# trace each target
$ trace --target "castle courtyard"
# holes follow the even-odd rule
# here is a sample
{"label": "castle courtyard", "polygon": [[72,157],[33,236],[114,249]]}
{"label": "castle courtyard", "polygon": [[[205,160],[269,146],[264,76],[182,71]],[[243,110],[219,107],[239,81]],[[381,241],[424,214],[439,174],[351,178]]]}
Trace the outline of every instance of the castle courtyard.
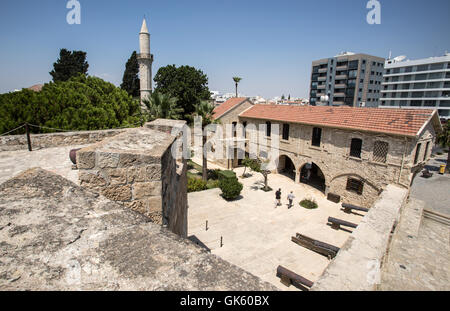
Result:
{"label": "castle courtyard", "polygon": [[[318,281],[331,262],[325,257],[291,242],[291,237],[298,233],[341,248],[351,236],[351,232],[342,230],[336,231],[326,224],[329,216],[359,224],[363,221],[365,212],[360,215],[343,213],[340,205],[328,201],[323,193],[307,185],[293,182],[291,178],[278,174],[269,174],[269,184],[274,190],[270,192],[259,190],[262,185],[263,178],[261,174],[250,172],[251,177],[238,180],[245,185],[240,198],[232,202],[225,201],[220,195],[220,189],[215,189],[188,194],[188,237],[199,245],[210,249],[212,254],[244,270],[282,290],[298,291],[296,287],[285,287],[276,275],[276,269],[280,265],[314,282]],[[426,218],[421,223],[416,221],[422,217],[403,217],[405,224],[399,227],[409,229],[400,231],[394,238],[391,250],[383,276],[381,289],[423,289],[428,290],[447,289],[448,237],[448,228]],[[30,168],[40,167],[78,184],[78,170],[73,170],[68,154],[71,149],[83,147],[84,144],[35,150],[31,152],[24,150],[0,152],[0,184]],[[438,212],[447,213],[448,206],[442,193],[436,196],[440,200],[433,200],[421,193],[428,193],[430,197],[438,191],[437,185],[448,185],[448,177],[437,174],[437,165],[445,160],[446,154],[429,161],[430,170],[436,174],[430,179],[417,178],[411,193],[413,200],[420,195],[424,197],[423,206]],[[303,198],[315,199],[320,207],[315,210],[308,210],[298,205]],[[282,206],[275,208],[275,190],[282,188]],[[294,206],[288,210],[286,196],[292,190],[295,196]],[[433,277],[436,267],[442,267],[443,271],[439,278]],[[419,279],[431,279],[421,288],[415,283]],[[410,273],[410,269],[422,274],[419,278],[416,274],[409,278],[404,275]],[[417,211],[409,207],[405,211],[422,214],[422,207]],[[404,243],[417,243],[406,248],[412,252],[404,252]],[[234,170],[239,177],[243,172],[243,168],[238,168]],[[414,249],[424,249],[420,256]],[[413,219],[415,226],[409,225],[409,219]],[[210,169],[219,168],[213,164],[209,164]],[[431,237],[436,243],[430,243],[427,239]],[[435,252],[439,252],[441,256],[434,256]],[[404,280],[400,287],[399,279]],[[194,159],[198,164],[200,159]]]}
{"label": "castle courtyard", "polygon": [[[347,214],[341,210],[341,205],[328,201],[323,193],[307,185],[294,183],[290,178],[276,174],[269,175],[269,184],[274,190],[268,193],[258,189],[261,185],[263,178],[261,174],[252,172],[253,176],[245,179],[239,178],[240,182],[245,184],[240,199],[229,203],[220,196],[220,189],[215,189],[188,194],[188,236],[193,240],[199,240],[216,255],[229,262],[238,266],[283,290],[298,290],[293,286],[286,288],[276,276],[277,267],[281,265],[294,272],[314,282],[319,278],[330,262],[327,258],[300,246],[290,240],[298,233],[341,248],[352,233],[350,231],[336,230],[327,225],[327,217],[334,217],[358,224],[363,219],[363,215]],[[300,206],[299,202],[305,198],[315,198],[320,208],[313,210],[309,210]],[[275,192],[278,188],[282,189],[282,206],[275,208]],[[290,191],[294,191],[295,198],[293,207],[288,210],[286,197]],[[239,168],[234,170],[239,177],[243,172],[243,168]],[[224,240],[221,248],[221,236]],[[208,230],[205,229],[208,220]]]}

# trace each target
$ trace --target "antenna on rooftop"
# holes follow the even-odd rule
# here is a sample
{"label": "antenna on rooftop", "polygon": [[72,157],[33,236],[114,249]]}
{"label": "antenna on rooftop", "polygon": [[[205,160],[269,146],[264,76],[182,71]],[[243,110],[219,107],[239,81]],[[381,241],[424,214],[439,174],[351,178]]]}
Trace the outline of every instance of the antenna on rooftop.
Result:
{"label": "antenna on rooftop", "polygon": [[389,60],[390,60],[392,56],[392,51],[389,51],[388,61]]}

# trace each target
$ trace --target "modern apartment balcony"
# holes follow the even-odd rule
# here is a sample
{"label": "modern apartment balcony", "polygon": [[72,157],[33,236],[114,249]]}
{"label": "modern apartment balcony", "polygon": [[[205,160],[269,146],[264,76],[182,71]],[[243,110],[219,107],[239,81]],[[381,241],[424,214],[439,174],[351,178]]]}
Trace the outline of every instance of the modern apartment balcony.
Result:
{"label": "modern apartment balcony", "polygon": [[343,74],[345,75],[336,75],[335,79],[337,80],[346,79],[347,79],[347,75]]}
{"label": "modern apartment balcony", "polygon": [[345,93],[343,92],[335,92],[334,95],[336,97],[345,97]]}
{"label": "modern apartment balcony", "polygon": [[316,87],[318,88],[316,89],[323,90],[327,87],[324,85],[320,85]]}
{"label": "modern apartment balcony", "polygon": [[335,84],[335,87],[333,88],[338,89],[344,89],[348,86],[346,84],[342,83],[340,84]]}
{"label": "modern apartment balcony", "polygon": [[348,68],[348,66],[347,65],[344,65],[336,67],[337,72],[338,71],[343,70],[347,70]]}
{"label": "modern apartment balcony", "polygon": [[341,106],[345,104],[345,102],[343,101],[333,101],[333,105],[340,105]]}
{"label": "modern apartment balcony", "polygon": [[322,68],[318,70],[318,73],[326,73],[328,70],[328,68]]}
{"label": "modern apartment balcony", "polygon": [[326,76],[324,77],[318,77],[318,81],[326,81],[327,77]]}
{"label": "modern apartment balcony", "polygon": [[317,97],[325,96],[327,94],[323,93],[317,93]]}

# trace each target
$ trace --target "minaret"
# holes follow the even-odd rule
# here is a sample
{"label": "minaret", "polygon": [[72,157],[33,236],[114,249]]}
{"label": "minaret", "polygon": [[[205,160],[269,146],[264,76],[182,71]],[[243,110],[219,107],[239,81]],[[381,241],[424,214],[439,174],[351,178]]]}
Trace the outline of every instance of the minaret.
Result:
{"label": "minaret", "polygon": [[139,64],[140,86],[141,105],[143,100],[151,95],[152,91],[152,70],[153,56],[150,52],[150,35],[145,18],[144,18],[141,30],[139,35],[140,47],[140,53],[137,58]]}

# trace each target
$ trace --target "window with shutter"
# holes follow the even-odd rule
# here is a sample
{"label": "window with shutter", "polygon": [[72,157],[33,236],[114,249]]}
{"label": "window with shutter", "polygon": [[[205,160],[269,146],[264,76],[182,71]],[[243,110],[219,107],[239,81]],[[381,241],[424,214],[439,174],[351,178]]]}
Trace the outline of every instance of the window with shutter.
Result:
{"label": "window with shutter", "polygon": [[419,157],[421,149],[421,144],[420,142],[417,146],[415,157],[414,162],[414,164],[417,164],[418,162]]}
{"label": "window with shutter", "polygon": [[271,122],[266,122],[266,135],[267,137],[271,137]]}
{"label": "window with shutter", "polygon": [[362,140],[357,138],[355,138],[351,140],[350,156],[354,157],[361,158],[362,142]]}
{"label": "window with shutter", "polygon": [[349,191],[354,192],[360,195],[362,195],[363,191],[364,183],[361,181],[357,179],[352,178],[348,178],[346,190]]}
{"label": "window with shutter", "polygon": [[387,156],[389,148],[389,144],[386,142],[380,141],[376,141],[374,145],[373,156],[373,161],[381,163],[386,163],[387,161]]}
{"label": "window with shutter", "polygon": [[289,136],[290,126],[289,124],[283,124],[283,132],[282,139],[285,140],[289,140]]}
{"label": "window with shutter", "polygon": [[320,128],[314,128],[313,130],[312,141],[312,145],[318,147],[320,147],[321,141],[322,129]]}

